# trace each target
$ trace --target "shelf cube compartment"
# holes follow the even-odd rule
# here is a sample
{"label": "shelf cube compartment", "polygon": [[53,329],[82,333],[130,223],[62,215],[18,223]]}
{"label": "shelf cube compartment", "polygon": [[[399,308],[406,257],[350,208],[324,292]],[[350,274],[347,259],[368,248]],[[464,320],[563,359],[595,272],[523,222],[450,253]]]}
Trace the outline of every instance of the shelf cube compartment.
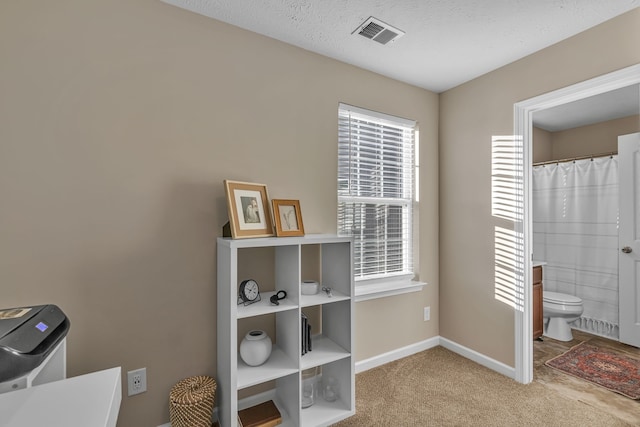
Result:
{"label": "shelf cube compartment", "polygon": [[[353,367],[351,358],[321,365],[321,374],[318,380],[317,394],[313,405],[307,408],[301,409],[301,425],[328,426],[348,417],[355,413],[355,379],[351,374]],[[335,401],[329,401],[324,398],[323,388],[329,377],[337,382],[339,395]]]}

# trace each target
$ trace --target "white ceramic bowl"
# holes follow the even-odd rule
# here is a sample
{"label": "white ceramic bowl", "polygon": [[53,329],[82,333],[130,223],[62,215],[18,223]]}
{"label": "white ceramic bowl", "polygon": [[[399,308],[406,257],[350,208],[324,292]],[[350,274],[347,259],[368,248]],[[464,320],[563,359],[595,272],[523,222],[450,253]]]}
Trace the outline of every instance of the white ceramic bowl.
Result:
{"label": "white ceramic bowl", "polygon": [[304,295],[314,295],[318,293],[319,289],[319,283],[316,281],[314,281],[305,280],[301,282],[301,294]]}

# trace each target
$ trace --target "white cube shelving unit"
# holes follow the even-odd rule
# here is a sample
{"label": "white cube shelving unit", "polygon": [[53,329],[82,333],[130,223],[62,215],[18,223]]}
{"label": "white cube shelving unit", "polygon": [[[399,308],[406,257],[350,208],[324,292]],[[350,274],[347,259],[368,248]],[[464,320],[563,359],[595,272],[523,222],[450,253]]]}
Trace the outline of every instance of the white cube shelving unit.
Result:
{"label": "white cube shelving unit", "polygon": [[[237,427],[238,391],[272,381],[276,384],[271,394],[283,418],[283,426],[299,427],[328,426],[355,414],[355,375],[353,349],[353,244],[351,238],[328,235],[308,235],[303,237],[239,239],[217,238],[217,376],[218,388],[217,392],[218,416],[221,427]],[[238,277],[239,256],[243,250],[253,251],[259,248],[274,248],[274,282],[277,290],[285,290],[288,296],[276,306],[270,303],[269,298],[274,292],[261,292],[261,301],[247,306],[237,304],[239,282],[252,277]],[[259,316],[274,316],[275,334],[272,353],[265,364],[255,367],[248,366],[239,358],[239,344],[242,338],[239,334],[238,323]],[[303,409],[301,405],[301,371],[312,367],[321,367],[322,373],[340,379],[340,399],[328,403],[318,396],[314,405]],[[320,283],[332,288],[332,298],[321,291],[316,295],[302,295],[300,289],[303,248],[306,244],[319,246]],[[321,332],[312,337],[312,352],[301,355],[301,312],[304,307],[318,307],[321,319]]]}

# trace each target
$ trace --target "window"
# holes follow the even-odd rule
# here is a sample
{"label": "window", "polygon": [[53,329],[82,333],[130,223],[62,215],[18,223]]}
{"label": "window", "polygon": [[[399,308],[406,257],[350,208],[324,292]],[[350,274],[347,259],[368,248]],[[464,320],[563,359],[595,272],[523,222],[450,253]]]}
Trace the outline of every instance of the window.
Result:
{"label": "window", "polygon": [[393,280],[404,279],[408,281],[414,277],[414,265],[413,220],[417,210],[415,185],[418,165],[415,161],[417,130],[416,122],[346,105],[340,103],[338,119],[338,234],[354,236],[354,270],[356,281],[370,280],[379,279]]}

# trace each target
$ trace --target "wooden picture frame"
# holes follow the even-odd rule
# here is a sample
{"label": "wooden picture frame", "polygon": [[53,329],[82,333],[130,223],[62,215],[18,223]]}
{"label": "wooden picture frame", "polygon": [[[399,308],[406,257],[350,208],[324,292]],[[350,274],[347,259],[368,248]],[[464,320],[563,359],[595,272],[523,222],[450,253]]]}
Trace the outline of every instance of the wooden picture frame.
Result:
{"label": "wooden picture frame", "polygon": [[272,201],[275,224],[276,236],[281,237],[300,236],[304,236],[304,229],[299,201],[297,200],[273,199]]}
{"label": "wooden picture frame", "polygon": [[272,218],[269,206],[267,187],[263,184],[224,180],[225,191],[227,199],[227,203],[231,236],[233,239],[256,237],[268,237],[274,235]]}

